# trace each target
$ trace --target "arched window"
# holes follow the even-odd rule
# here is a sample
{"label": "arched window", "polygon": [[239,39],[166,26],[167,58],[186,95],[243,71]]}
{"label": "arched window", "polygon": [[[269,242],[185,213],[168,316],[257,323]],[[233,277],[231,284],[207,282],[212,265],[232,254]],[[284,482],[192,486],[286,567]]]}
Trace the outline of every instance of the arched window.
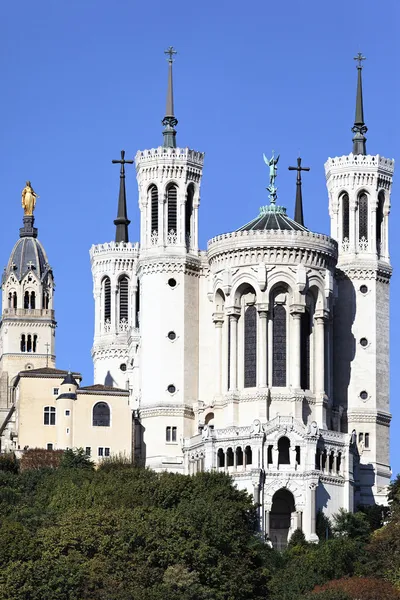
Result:
{"label": "arched window", "polygon": [[102,426],[106,427],[110,426],[110,409],[107,403],[103,402],[99,402],[94,405],[93,410],[93,426]]}
{"label": "arched window", "polygon": [[232,448],[228,448],[226,453],[227,467],[231,467],[234,466],[234,456]]}
{"label": "arched window", "polygon": [[193,210],[193,206],[194,188],[193,184],[190,184],[187,189],[187,195],[185,209],[185,228],[186,244],[188,249],[190,247],[191,237],[191,222]]}
{"label": "arched window", "polygon": [[103,281],[104,304],[104,321],[110,321],[111,317],[111,283],[109,277],[106,277]]}
{"label": "arched window", "polygon": [[25,291],[24,298],[24,309],[29,309],[29,304],[30,296],[29,291]]}
{"label": "arched window", "polygon": [[245,464],[248,465],[252,465],[252,450],[250,446],[246,446],[245,449]]}
{"label": "arched window", "polygon": [[307,307],[305,311],[301,316],[301,385],[301,389],[306,390],[310,390],[310,344],[311,324],[310,313]]}
{"label": "arched window", "polygon": [[272,384],[273,386],[282,387],[286,386],[286,317],[286,310],[284,306],[280,304],[274,306],[273,315],[273,344],[272,355],[273,363]]}
{"label": "arched window", "polygon": [[378,196],[378,203],[376,215],[376,244],[378,256],[382,254],[383,227],[384,215],[383,210],[385,197],[384,199],[384,193],[380,192]]}
{"label": "arched window", "polygon": [[156,186],[152,185],[149,190],[150,194],[151,212],[151,234],[158,233],[158,210],[159,206],[158,197],[158,190]]}
{"label": "arched window", "polygon": [[243,466],[243,451],[241,447],[237,447],[236,450],[236,465],[239,466]]}
{"label": "arched window", "polygon": [[129,290],[129,280],[127,276],[122,276],[119,280],[119,320],[124,322],[128,322]]}
{"label": "arched window", "polygon": [[48,309],[49,307],[49,293],[47,292],[43,292],[43,309]]}
{"label": "arched window", "polygon": [[26,338],[25,334],[23,334],[21,335],[21,339],[20,346],[21,352],[26,352]]}
{"label": "arched window", "polygon": [[56,408],[47,406],[45,407],[44,408],[44,425],[55,425],[56,423]]}
{"label": "arched window", "polygon": [[14,291],[12,297],[13,308],[16,309],[17,307],[17,292]]}
{"label": "arched window", "polygon": [[279,465],[286,464],[290,464],[290,440],[286,437],[284,436],[279,439],[278,444],[278,463]]}
{"label": "arched window", "polygon": [[348,194],[343,194],[342,199],[342,241],[347,240],[348,242],[349,238],[349,198]]}
{"label": "arched window", "polygon": [[30,295],[30,307],[31,309],[35,309],[36,301],[36,296],[34,291],[32,291]]}
{"label": "arched window", "polygon": [[32,352],[32,338],[31,334],[28,334],[27,338],[27,342],[26,349],[27,347],[27,352]]}
{"label": "arched window", "polygon": [[177,187],[174,185],[170,185],[167,191],[167,229],[168,233],[177,233]]}
{"label": "arched window", "polygon": [[255,305],[250,305],[245,309],[244,324],[244,387],[255,387],[257,384],[257,312]]}
{"label": "arched window", "polygon": [[217,466],[220,467],[224,467],[225,465],[225,456],[223,450],[220,448],[219,447],[217,454]]}
{"label": "arched window", "polygon": [[33,352],[36,353],[37,347],[37,337],[39,336],[35,335],[33,337]]}
{"label": "arched window", "polygon": [[359,241],[368,241],[368,198],[366,194],[362,193],[359,198],[358,206],[359,218]]}
{"label": "arched window", "polygon": [[135,327],[139,328],[140,322],[140,281],[138,278],[137,282],[136,301],[136,308],[135,323]]}

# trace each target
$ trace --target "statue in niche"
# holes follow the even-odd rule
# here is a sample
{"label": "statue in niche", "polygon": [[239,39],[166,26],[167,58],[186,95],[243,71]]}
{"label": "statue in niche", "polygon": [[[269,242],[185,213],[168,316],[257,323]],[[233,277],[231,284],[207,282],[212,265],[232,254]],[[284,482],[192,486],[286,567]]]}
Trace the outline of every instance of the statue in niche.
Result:
{"label": "statue in niche", "polygon": [[22,206],[24,210],[24,216],[32,216],[36,205],[36,199],[40,197],[35,193],[31,185],[31,181],[26,181],[26,185],[22,191]]}

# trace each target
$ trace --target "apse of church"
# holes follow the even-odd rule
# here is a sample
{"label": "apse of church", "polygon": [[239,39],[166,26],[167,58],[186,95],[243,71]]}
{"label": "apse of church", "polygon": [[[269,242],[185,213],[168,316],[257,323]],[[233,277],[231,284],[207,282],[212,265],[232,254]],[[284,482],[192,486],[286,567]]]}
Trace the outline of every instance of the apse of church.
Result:
{"label": "apse of church", "polygon": [[[296,528],[302,528],[308,540],[317,541],[316,516],[319,509],[332,516],[341,507],[352,511],[357,504],[386,503],[391,472],[389,462],[389,284],[391,273],[388,228],[394,162],[379,155],[367,155],[362,90],[362,55],[356,56],[357,86],[352,152],[325,162],[331,229],[330,236],[307,229],[307,197],[303,203],[303,178],[312,177],[316,167],[303,166],[300,156],[292,167],[277,152],[264,157],[268,199],[262,191],[255,205],[263,204],[252,220],[234,231],[214,236],[203,251],[199,247],[200,194],[204,162],[204,152],[179,146],[173,92],[173,65],[176,51],[170,47],[166,52],[168,67],[167,99],[160,147],[137,151],[134,161],[124,157],[111,161],[119,166],[120,180],[114,240],[90,248],[95,312],[93,355],[95,385],[76,389],[76,400],[60,398],[80,410],[89,424],[94,399],[110,407],[109,430],[93,432],[92,443],[102,448],[120,430],[119,446],[137,462],[156,470],[193,474],[206,469],[230,473],[238,487],[251,493],[259,508],[259,528],[277,548],[283,548]],[[53,326],[52,273],[33,233],[33,221],[26,214],[27,242],[44,259],[33,270],[13,268],[14,250],[3,280],[2,363],[16,361],[16,373],[25,366],[22,348],[33,347],[36,330],[25,326],[26,311],[45,311],[49,333]],[[136,167],[140,226],[140,242],[130,242],[126,180]],[[288,215],[276,184],[288,169],[296,172],[294,219]],[[12,338],[17,358],[7,351],[6,329],[11,331],[10,317],[19,317],[18,334]],[[53,361],[53,345],[43,354],[43,338],[36,338],[36,347],[42,361]],[[40,284],[26,281],[40,268],[45,277]],[[65,421],[58,438],[66,446]],[[85,428],[78,435],[83,444]]]}

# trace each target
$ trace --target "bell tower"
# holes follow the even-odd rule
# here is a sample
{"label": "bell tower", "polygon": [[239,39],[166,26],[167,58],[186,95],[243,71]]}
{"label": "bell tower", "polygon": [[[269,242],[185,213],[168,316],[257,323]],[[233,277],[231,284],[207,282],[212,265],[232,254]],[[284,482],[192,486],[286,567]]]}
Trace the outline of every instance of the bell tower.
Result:
{"label": "bell tower", "polygon": [[360,488],[359,503],[385,502],[386,488],[390,481],[389,442],[389,427],[391,418],[389,406],[389,284],[392,271],[389,253],[388,226],[394,161],[379,155],[367,154],[362,89],[362,65],[363,57],[360,53],[356,58],[357,64],[357,84],[355,120],[353,128],[353,149],[349,155],[328,159],[325,168],[329,198],[329,207],[331,223],[331,236],[340,244],[336,275],[337,293],[334,316],[334,406],[342,431],[356,432],[360,464],[359,476]]}
{"label": "bell tower", "polygon": [[171,46],[166,52],[168,59],[168,81],[166,114],[163,120],[163,145],[157,148],[139,151],[135,157],[139,195],[139,205],[141,217],[140,252],[138,271],[140,290],[140,365],[141,371],[139,416],[144,432],[146,464],[155,469],[184,470],[179,438],[191,436],[194,422],[193,405],[198,396],[198,310],[200,262],[198,243],[198,212],[204,154],[190,149],[177,147],[175,129],[178,122],[174,112],[173,89],[173,57],[176,52]]}

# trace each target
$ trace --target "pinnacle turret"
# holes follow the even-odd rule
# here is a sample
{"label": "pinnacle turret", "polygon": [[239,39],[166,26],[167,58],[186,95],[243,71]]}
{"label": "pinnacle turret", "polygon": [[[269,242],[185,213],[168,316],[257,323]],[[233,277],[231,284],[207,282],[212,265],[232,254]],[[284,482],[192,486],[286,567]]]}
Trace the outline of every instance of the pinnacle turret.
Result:
{"label": "pinnacle turret", "polygon": [[112,164],[121,164],[120,173],[120,185],[118,205],[118,212],[117,217],[114,221],[116,228],[116,233],[115,242],[128,242],[129,240],[128,227],[130,223],[127,217],[126,192],[125,183],[125,173],[124,164],[133,164],[133,160],[124,160],[125,151],[121,149],[121,160],[112,160]]}
{"label": "pinnacle turret", "polygon": [[173,55],[177,53],[171,45],[164,53],[169,55],[168,61],[169,65],[168,78],[168,83],[166,105],[166,113],[162,123],[164,127],[163,135],[164,137],[164,141],[163,146],[166,148],[176,148],[176,133],[175,126],[179,123],[174,114],[173,85],[173,75],[172,71]]}
{"label": "pinnacle turret", "polygon": [[359,53],[354,59],[358,61],[357,68],[358,75],[357,82],[356,104],[355,119],[352,131],[355,134],[353,138],[353,154],[358,155],[366,155],[366,139],[365,134],[368,130],[364,122],[363,100],[362,85],[362,61],[366,59]]}

